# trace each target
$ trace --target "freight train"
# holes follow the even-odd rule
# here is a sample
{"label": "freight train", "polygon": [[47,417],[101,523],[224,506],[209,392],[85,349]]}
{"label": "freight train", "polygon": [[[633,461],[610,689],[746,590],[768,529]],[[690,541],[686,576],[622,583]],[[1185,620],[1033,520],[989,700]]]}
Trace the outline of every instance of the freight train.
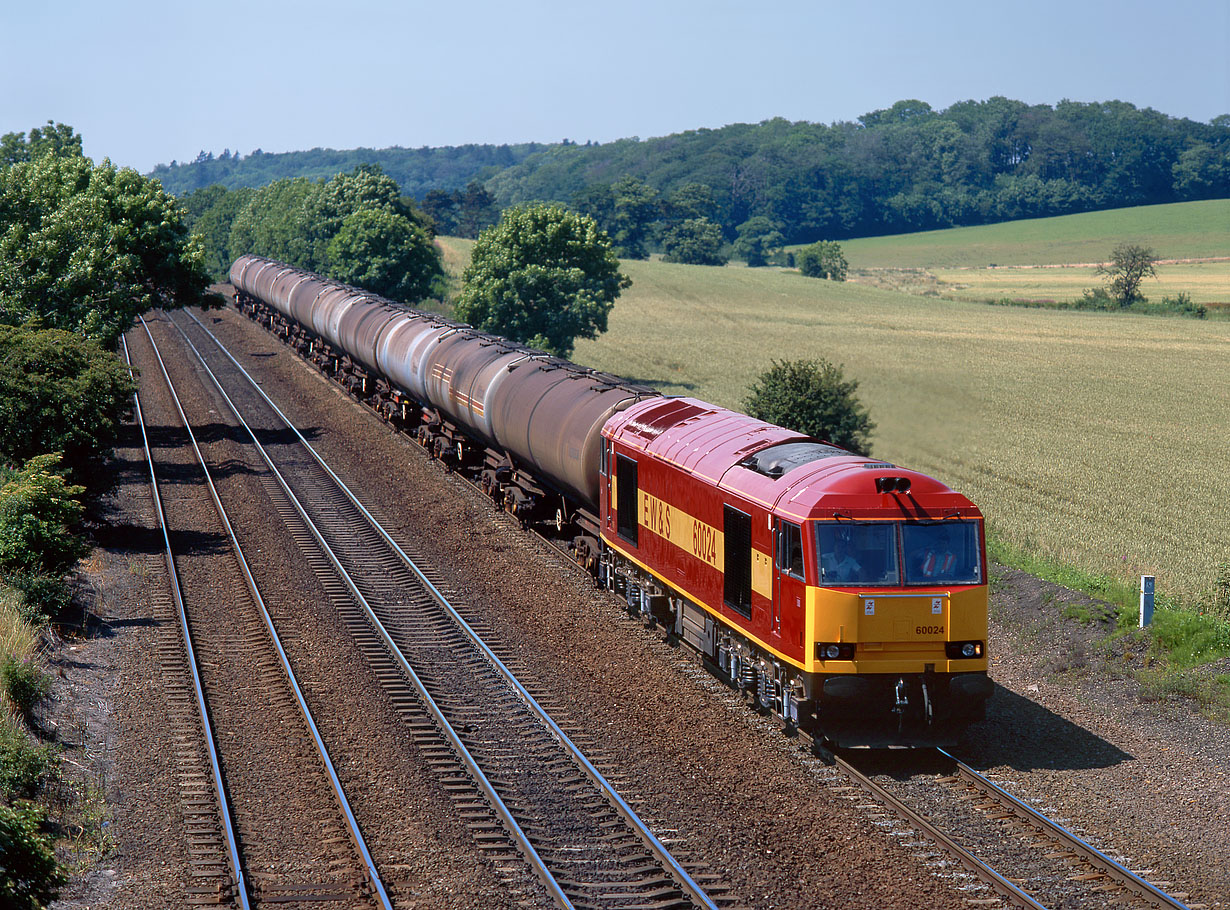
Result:
{"label": "freight train", "polygon": [[970,500],[929,476],[870,458],[694,398],[662,396],[654,389],[576,365],[519,344],[268,259],[243,255],[229,270],[239,309],[263,323],[436,456],[475,479],[492,499],[523,522],[548,529],[599,582],[625,599],[629,609],[693,649],[760,708],[798,728],[842,746],[911,746],[950,742],[983,714],[993,686],[987,674],[988,587],[983,516]]}

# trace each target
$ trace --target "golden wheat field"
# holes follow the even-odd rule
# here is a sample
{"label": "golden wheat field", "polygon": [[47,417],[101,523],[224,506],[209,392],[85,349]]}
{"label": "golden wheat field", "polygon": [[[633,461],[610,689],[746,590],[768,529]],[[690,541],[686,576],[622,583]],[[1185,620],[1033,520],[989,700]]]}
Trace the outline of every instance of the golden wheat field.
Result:
{"label": "golden wheat field", "polygon": [[1088,570],[1126,576],[1156,574],[1159,591],[1189,595],[1210,589],[1218,562],[1230,559],[1230,322],[992,306],[912,296],[861,286],[808,279],[787,271],[624,262],[634,284],[618,301],[605,336],[577,344],[574,360],[654,384],[666,391],[738,407],[750,382],[776,358],[825,357],[843,365],[878,426],[873,438],[875,455],[934,475],[971,496],[981,506],[995,532],[1008,542]]}

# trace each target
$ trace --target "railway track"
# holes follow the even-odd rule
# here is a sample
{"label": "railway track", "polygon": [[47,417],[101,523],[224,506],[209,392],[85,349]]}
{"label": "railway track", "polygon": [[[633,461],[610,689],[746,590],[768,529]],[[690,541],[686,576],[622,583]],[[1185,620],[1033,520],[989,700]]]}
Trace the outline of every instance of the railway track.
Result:
{"label": "railway track", "polygon": [[[203,507],[201,484],[183,482],[192,468],[185,458],[174,465],[180,481],[166,498],[160,493],[157,467],[139,396],[134,400],[150,471],[151,489],[165,547],[165,562],[173,606],[162,604],[159,611],[174,620],[181,636],[166,641],[161,656],[168,681],[192,869],[185,899],[188,904],[229,904],[243,908],[275,903],[312,901],[351,907],[392,907],[268,611],[152,335],[145,326],[148,339],[204,481],[234,562],[210,559],[208,573],[190,556],[175,553],[171,541],[176,511]],[[181,444],[163,456],[177,458],[187,449]],[[269,722],[277,722],[278,737],[267,736]],[[177,563],[190,562],[189,576],[180,573]],[[207,761],[198,761],[202,742]]]}
{"label": "railway track", "polygon": [[513,892],[529,891],[524,869],[532,869],[541,889],[561,907],[733,907],[737,901],[704,864],[678,860],[607,778],[615,763],[586,755],[540,698],[542,687],[532,680],[520,681],[515,660],[505,651],[484,641],[482,620],[467,608],[453,605],[442,583],[364,507],[202,323],[169,317],[268,467],[267,489],[291,532],[304,549],[338,611],[473,833],[477,846],[506,877]]}
{"label": "railway track", "polygon": [[895,753],[854,759],[822,750],[825,758],[844,776],[855,799],[860,791],[876,801],[861,808],[882,811],[877,823],[889,828],[890,835],[908,840],[907,845],[922,850],[918,858],[937,868],[952,862],[995,895],[971,900],[978,905],[1020,907],[1029,910],[1117,910],[1125,907],[1170,910],[1197,910],[1204,905],[1184,905],[1184,894],[1170,895],[1056,822],[1049,819],[943,749],[935,749],[933,755],[918,753],[909,772],[903,774]]}

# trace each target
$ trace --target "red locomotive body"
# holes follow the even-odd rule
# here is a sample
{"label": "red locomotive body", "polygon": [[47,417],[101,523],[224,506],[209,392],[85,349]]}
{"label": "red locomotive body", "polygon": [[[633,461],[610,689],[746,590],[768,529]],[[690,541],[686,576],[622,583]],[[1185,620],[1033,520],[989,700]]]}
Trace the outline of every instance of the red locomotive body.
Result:
{"label": "red locomotive body", "polygon": [[[731,681],[752,691],[763,707],[847,745],[947,741],[981,712],[992,687],[987,677],[985,551],[980,513],[970,501],[929,477],[859,456],[744,415],[689,398],[643,400],[606,422],[600,493],[602,536],[610,554],[604,575],[610,587],[623,589],[630,606],[672,621],[679,636],[715,662]],[[868,718],[885,718],[887,725],[867,725]]]}

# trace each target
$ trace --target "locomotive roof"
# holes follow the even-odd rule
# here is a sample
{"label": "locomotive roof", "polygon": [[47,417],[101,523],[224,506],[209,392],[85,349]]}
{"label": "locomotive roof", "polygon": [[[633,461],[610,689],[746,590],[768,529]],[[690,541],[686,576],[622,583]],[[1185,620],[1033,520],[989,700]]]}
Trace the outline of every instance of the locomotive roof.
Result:
{"label": "locomotive roof", "polygon": [[[603,431],[606,436],[681,469],[732,494],[796,520],[847,518],[939,518],[980,515],[976,507],[964,496],[927,475],[853,453],[778,426],[692,398],[657,398],[640,402],[613,416]],[[908,480],[909,492],[880,492],[879,478]]]}

